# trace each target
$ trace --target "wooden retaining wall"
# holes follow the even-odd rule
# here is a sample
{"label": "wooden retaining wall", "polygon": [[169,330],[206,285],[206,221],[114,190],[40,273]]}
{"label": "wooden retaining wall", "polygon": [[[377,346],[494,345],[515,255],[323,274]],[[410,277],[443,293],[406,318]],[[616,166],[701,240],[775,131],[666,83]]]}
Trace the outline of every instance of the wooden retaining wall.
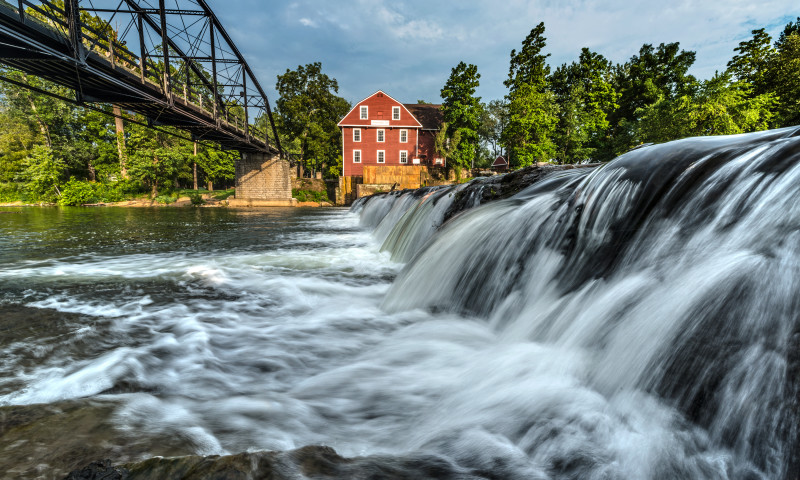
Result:
{"label": "wooden retaining wall", "polygon": [[396,190],[419,188],[424,185],[428,176],[428,170],[426,166],[418,165],[385,166],[363,165],[363,184],[377,184],[381,185],[386,184],[392,185],[397,184]]}

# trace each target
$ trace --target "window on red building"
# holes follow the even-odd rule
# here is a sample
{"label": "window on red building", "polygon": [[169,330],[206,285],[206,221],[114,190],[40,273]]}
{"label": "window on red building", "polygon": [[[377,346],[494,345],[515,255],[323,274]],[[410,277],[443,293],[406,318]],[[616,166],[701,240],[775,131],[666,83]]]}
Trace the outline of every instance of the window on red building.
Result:
{"label": "window on red building", "polygon": [[377,153],[377,163],[385,163],[385,151],[383,150],[378,150]]}

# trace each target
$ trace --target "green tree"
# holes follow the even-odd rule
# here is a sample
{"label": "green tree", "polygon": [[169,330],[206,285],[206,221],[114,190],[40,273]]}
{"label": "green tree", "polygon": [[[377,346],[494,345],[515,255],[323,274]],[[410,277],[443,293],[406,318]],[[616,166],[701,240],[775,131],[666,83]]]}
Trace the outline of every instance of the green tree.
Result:
{"label": "green tree", "polygon": [[453,163],[447,165],[452,167],[469,168],[473,167],[479,141],[478,130],[480,126],[481,103],[480,98],[475,96],[476,89],[479,85],[480,76],[475,65],[466,65],[463,61],[451,70],[451,74],[440,93],[443,100],[442,108],[443,120],[450,126],[450,135],[459,134],[461,140],[456,143],[456,150],[451,154]]}
{"label": "green tree", "polygon": [[641,47],[638,55],[633,55],[628,62],[617,67],[614,76],[614,88],[619,93],[618,106],[609,116],[610,127],[613,140],[607,148],[606,155],[613,156],[624,152],[643,141],[635,136],[639,130],[635,127],[639,120],[637,113],[663,98],[667,101],[686,95],[692,95],[698,84],[695,78],[687,73],[695,60],[695,52],[682,50],[678,42],[666,44],[662,43],[656,49],[650,44],[646,44]]}
{"label": "green tree", "polygon": [[524,40],[520,52],[512,49],[508,77],[504,84],[509,88],[508,103],[509,120],[503,134],[503,143],[509,153],[511,165],[524,166],[543,161],[549,161],[555,153],[555,145],[552,138],[557,124],[557,105],[553,94],[548,89],[548,77],[551,72],[546,60],[549,55],[541,53],[546,45],[545,28],[543,23],[538,23]]}
{"label": "green tree", "polygon": [[502,154],[502,149],[501,145],[503,133],[508,123],[509,114],[508,111],[508,104],[503,100],[493,100],[486,104],[482,105],[478,132],[481,143],[489,147],[491,155],[496,156]]}
{"label": "green tree", "polygon": [[781,49],[784,45],[787,39],[791,35],[800,34],[800,17],[796,17],[798,18],[793,22],[789,22],[779,36],[778,40],[776,40],[775,45],[776,48]]}
{"label": "green tree", "polygon": [[37,133],[30,128],[28,123],[10,112],[4,104],[0,102],[0,123],[3,127],[0,131],[0,182],[12,182],[24,169],[24,160],[31,155],[32,149],[37,143]]}
{"label": "green tree", "polygon": [[179,140],[162,132],[154,132],[149,129],[137,125],[136,128],[131,128],[132,133],[127,143],[128,173],[131,178],[150,188],[152,199],[157,196],[160,188],[174,188],[175,179],[182,165],[187,163],[187,155],[177,146]]}
{"label": "green tree", "polygon": [[616,102],[618,95],[613,87],[611,63],[601,55],[583,47],[578,61],[558,67],[550,78],[550,88],[554,92],[559,109],[559,122],[554,139],[557,146],[557,159],[563,163],[571,163],[595,157],[607,141],[609,125],[608,116],[617,106]]}
{"label": "green tree", "polygon": [[772,43],[772,39],[766,32],[764,28],[752,30],[753,38],[747,41],[740,42],[738,47],[733,50],[738,53],[727,64],[727,72],[736,80],[748,83],[752,88],[754,97],[774,90],[774,83],[771,77],[771,71],[776,59],[777,52]]}
{"label": "green tree", "polygon": [[516,167],[522,167],[534,164],[538,162],[546,162],[555,157],[556,149],[553,138],[558,122],[557,112],[558,108],[553,94],[548,91],[538,91],[534,85],[521,85],[510,99],[509,104],[509,122],[504,132],[504,142],[510,153],[512,165]]}
{"label": "green tree", "polygon": [[776,117],[773,123],[774,127],[786,127],[800,124],[800,33],[796,29],[800,27],[800,18],[797,24],[792,24],[795,30],[791,30],[787,27],[786,31],[792,32],[787,35],[783,35],[778,45],[777,53],[770,69],[770,75],[774,82],[774,93],[780,99],[776,109]]}
{"label": "green tree", "polygon": [[214,189],[212,184],[221,182],[235,178],[235,162],[237,155],[231,152],[201,147],[200,146],[196,160],[198,165],[204,173],[210,190]]}
{"label": "green tree", "polygon": [[24,161],[25,169],[19,177],[24,183],[26,192],[30,198],[47,202],[54,202],[62,195],[58,187],[68,167],[62,159],[55,155],[50,147],[38,145],[33,148],[30,156]]}
{"label": "green tree", "polygon": [[[454,134],[450,135],[448,132],[449,127],[446,122],[442,123],[440,130],[436,134],[434,141],[435,150],[437,154],[445,159],[445,163],[448,164],[448,159],[456,152],[461,139],[460,133],[457,129]],[[460,171],[460,166],[456,166],[456,169]]]}
{"label": "green tree", "polygon": [[322,170],[325,165],[334,165],[341,152],[340,135],[337,123],[350,109],[350,103],[338,96],[338,82],[321,71],[322,67],[320,61],[299,67],[293,71],[287,69],[286,73],[278,76],[276,88],[280,96],[276,103],[280,120],[279,125],[282,134],[296,141],[301,160],[307,169]]}
{"label": "green tree", "polygon": [[769,124],[776,99],[772,93],[752,96],[751,87],[747,82],[731,82],[728,74],[722,74],[702,83],[695,95],[685,95],[672,99],[662,98],[637,112],[641,119],[637,126],[639,130],[639,137],[648,142],[663,142],[693,136],[723,135],[743,133],[767,129]]}
{"label": "green tree", "polygon": [[510,91],[511,96],[520,88],[524,86],[532,86],[539,90],[543,90],[547,85],[547,78],[551,71],[546,60],[551,54],[541,54],[546,45],[545,28],[544,23],[540,22],[529,34],[522,43],[521,50],[512,49],[510,56],[510,63],[508,77],[503,83]]}

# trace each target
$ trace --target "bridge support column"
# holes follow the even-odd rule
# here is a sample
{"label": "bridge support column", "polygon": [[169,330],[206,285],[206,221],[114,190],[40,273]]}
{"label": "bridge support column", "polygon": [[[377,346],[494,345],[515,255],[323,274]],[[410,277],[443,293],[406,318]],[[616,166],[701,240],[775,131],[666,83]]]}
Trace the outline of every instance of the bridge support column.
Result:
{"label": "bridge support column", "polygon": [[274,207],[283,206],[293,206],[297,204],[297,200],[292,198],[291,185],[291,171],[289,162],[280,158],[278,154],[250,153],[242,153],[242,157],[236,164],[236,184],[235,199],[229,201],[230,206]]}

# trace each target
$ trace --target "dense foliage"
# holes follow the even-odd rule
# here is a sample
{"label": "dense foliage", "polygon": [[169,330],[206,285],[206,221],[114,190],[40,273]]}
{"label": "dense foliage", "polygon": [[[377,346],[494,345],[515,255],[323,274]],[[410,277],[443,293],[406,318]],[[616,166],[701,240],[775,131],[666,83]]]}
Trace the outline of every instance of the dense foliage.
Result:
{"label": "dense foliage", "polygon": [[303,66],[298,66],[296,70],[288,70],[278,77],[276,88],[280,96],[277,101],[278,129],[282,136],[281,143],[284,149],[295,154],[302,165],[313,173],[319,171],[324,173],[326,177],[335,177],[341,174],[341,135],[337,125],[340,119],[346,115],[351,107],[348,101],[338,96],[338,82],[322,72],[322,67],[320,61]]}
{"label": "dense foliage", "polygon": [[[467,165],[472,160],[484,167],[488,162],[487,155],[506,155],[514,168],[538,162],[572,163],[608,160],[642,143],[668,141],[689,136],[733,134],[800,124],[800,21],[787,24],[775,42],[763,29],[752,30],[753,38],[740,43],[726,70],[707,80],[699,80],[688,73],[695,61],[695,52],[680,49],[679,43],[645,44],[627,62],[615,65],[599,53],[583,47],[577,61],[551,69],[547,62],[545,27],[543,23],[537,24],[523,41],[520,49],[511,50],[508,76],[504,83],[508,90],[506,97],[476,106],[478,122],[469,124],[478,137],[469,137],[460,154],[456,165]],[[471,84],[463,77],[466,66],[463,62],[455,68],[442,91],[445,113],[455,103],[457,113],[464,110],[460,103],[474,97],[474,91],[467,94],[464,86]],[[463,86],[456,102],[451,101],[454,84]],[[445,114],[446,120],[461,131],[455,116]]]}
{"label": "dense foliage", "polygon": [[[443,129],[446,140],[439,139],[439,154],[447,158],[448,164],[459,168],[472,168],[477,153],[478,143],[478,130],[480,125],[481,109],[480,97],[475,96],[476,89],[479,85],[480,76],[475,65],[460,62],[452,71],[450,77],[441,91],[441,96],[443,100],[442,111],[444,121],[449,127],[449,131]],[[446,144],[450,146],[442,148]]]}

